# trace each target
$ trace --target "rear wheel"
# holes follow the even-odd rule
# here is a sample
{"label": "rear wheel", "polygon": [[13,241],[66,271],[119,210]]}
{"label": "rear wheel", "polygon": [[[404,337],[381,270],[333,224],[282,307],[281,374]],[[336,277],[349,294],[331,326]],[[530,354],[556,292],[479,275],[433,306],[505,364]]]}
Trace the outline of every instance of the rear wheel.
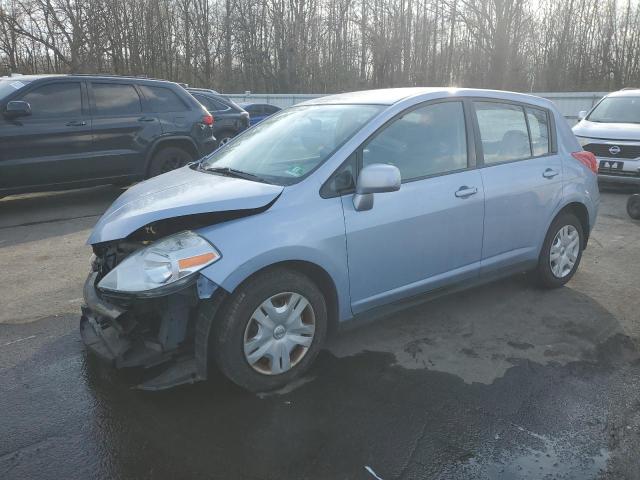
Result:
{"label": "rear wheel", "polygon": [[580,263],[584,242],[584,234],[581,223],[574,214],[567,212],[559,214],[549,228],[540,255],[536,272],[539,284],[546,288],[557,288],[565,284],[573,277]]}
{"label": "rear wheel", "polygon": [[228,131],[224,131],[216,135],[216,137],[218,141],[218,147],[220,147],[226,144],[227,143],[235,136],[233,132]]}
{"label": "rear wheel", "polygon": [[181,167],[193,160],[193,159],[189,152],[179,147],[170,146],[168,147],[164,147],[159,150],[153,155],[149,169],[149,177],[151,177],[159,175]]}
{"label": "rear wheel", "polygon": [[316,285],[305,275],[289,269],[273,269],[256,275],[237,288],[215,320],[211,346],[215,361],[223,373],[235,383],[251,391],[267,391],[279,388],[299,377],[307,370],[319,352],[326,338],[327,324],[327,312],[324,297]]}
{"label": "rear wheel", "polygon": [[627,211],[630,217],[637,220],[640,220],[640,194],[634,194],[629,197],[627,204]]}

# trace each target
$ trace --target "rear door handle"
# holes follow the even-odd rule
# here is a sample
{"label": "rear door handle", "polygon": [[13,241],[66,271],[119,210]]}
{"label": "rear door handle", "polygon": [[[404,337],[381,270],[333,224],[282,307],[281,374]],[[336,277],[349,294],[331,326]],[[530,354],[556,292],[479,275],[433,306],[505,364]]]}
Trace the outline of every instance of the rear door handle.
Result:
{"label": "rear door handle", "polygon": [[67,123],[66,122],[66,126],[85,126],[87,122],[83,121],[71,121]]}
{"label": "rear door handle", "polygon": [[455,196],[459,198],[466,198],[473,195],[477,193],[478,191],[477,187],[472,187],[462,186],[455,192]]}
{"label": "rear door handle", "polygon": [[153,117],[145,116],[138,118],[138,121],[143,122],[152,122],[156,119]]}
{"label": "rear door handle", "polygon": [[547,168],[542,174],[544,178],[550,179],[558,175],[560,173],[556,170],[551,168]]}

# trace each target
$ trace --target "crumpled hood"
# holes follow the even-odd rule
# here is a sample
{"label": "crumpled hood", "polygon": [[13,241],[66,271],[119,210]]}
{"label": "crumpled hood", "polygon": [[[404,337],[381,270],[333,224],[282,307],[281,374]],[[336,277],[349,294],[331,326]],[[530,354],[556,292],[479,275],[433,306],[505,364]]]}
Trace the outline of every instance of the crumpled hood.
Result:
{"label": "crumpled hood", "polygon": [[118,198],[100,218],[88,239],[87,244],[92,244],[124,238],[136,230],[150,223],[160,220],[187,215],[261,208],[273,201],[282,191],[284,187],[197,171],[187,166],[142,182],[130,188]]}
{"label": "crumpled hood", "polygon": [[640,140],[640,124],[618,123],[604,123],[592,122],[583,120],[573,127],[573,132],[576,136],[617,141],[621,141],[625,140],[636,141]]}

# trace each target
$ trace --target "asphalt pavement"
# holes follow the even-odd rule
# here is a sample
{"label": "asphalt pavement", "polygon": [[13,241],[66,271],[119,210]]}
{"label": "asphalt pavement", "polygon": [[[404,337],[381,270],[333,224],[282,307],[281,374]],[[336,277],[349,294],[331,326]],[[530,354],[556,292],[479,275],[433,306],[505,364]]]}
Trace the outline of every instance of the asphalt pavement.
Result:
{"label": "asphalt pavement", "polygon": [[217,374],[209,382],[156,393],[133,391],[128,375],[111,371],[84,352],[77,330],[82,283],[87,272],[90,249],[84,245],[92,224],[121,191],[113,186],[66,192],[8,197],[0,202],[0,479],[207,479],[551,479],[640,479],[640,222],[629,219],[624,209],[627,193],[604,192],[601,214],[578,274],[564,289],[539,291],[522,275],[432,301],[333,338],[309,374],[299,382],[269,395],[253,395],[236,387]]}

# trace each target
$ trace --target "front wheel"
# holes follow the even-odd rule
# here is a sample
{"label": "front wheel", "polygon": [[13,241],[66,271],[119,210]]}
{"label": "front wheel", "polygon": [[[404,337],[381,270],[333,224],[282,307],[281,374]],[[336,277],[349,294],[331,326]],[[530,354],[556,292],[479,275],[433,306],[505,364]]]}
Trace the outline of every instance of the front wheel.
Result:
{"label": "front wheel", "polygon": [[629,197],[627,204],[627,212],[632,219],[640,220],[640,194],[634,194]]}
{"label": "front wheel", "polygon": [[173,146],[170,146],[162,148],[156,152],[152,158],[149,170],[149,177],[153,177],[181,167],[185,165],[193,160],[192,156],[182,148]]}
{"label": "front wheel", "polygon": [[267,391],[279,388],[299,377],[307,370],[319,352],[326,338],[327,326],[327,309],[322,293],[310,278],[298,272],[287,269],[274,269],[256,275],[238,287],[214,321],[215,325],[210,345],[216,363],[222,372],[235,383],[253,392]]}
{"label": "front wheel", "polygon": [[574,214],[567,212],[559,215],[552,223],[545,238],[540,255],[536,272],[539,284],[545,288],[557,288],[567,283],[575,274],[581,259],[584,242],[584,234],[581,223]]}

